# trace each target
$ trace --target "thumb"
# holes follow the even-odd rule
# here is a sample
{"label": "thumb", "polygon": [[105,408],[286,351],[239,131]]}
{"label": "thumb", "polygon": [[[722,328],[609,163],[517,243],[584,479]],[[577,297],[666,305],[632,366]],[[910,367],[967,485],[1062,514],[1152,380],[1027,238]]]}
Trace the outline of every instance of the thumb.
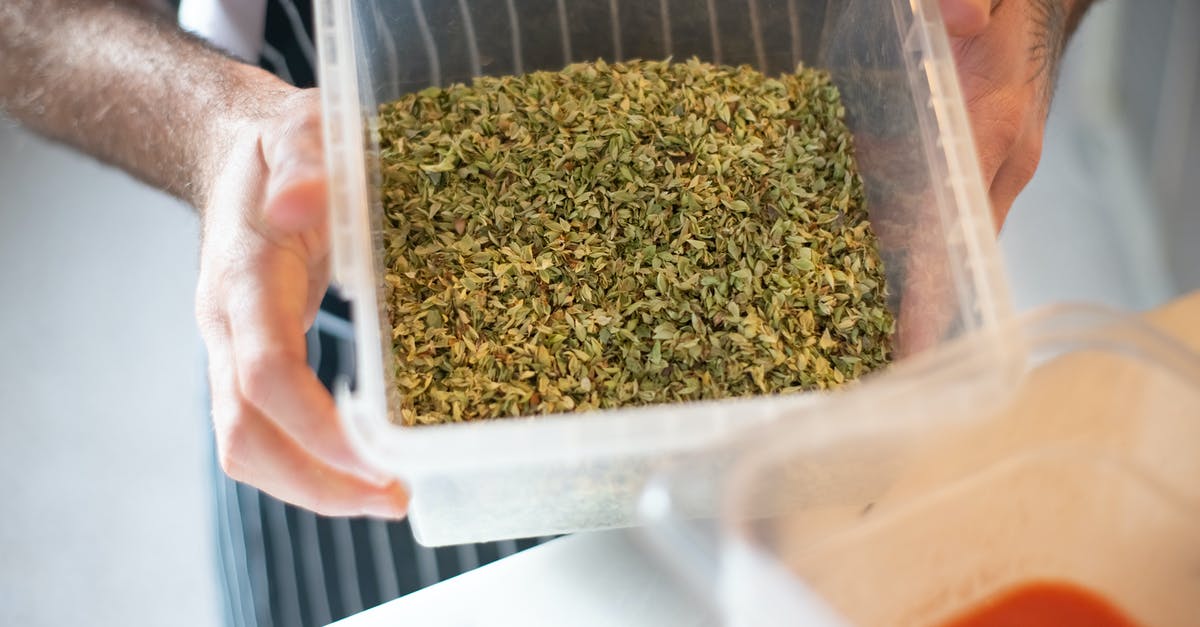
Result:
{"label": "thumb", "polygon": [[300,232],[317,226],[326,216],[327,188],[319,112],[312,98],[312,106],[306,106],[296,113],[283,118],[263,134],[262,147],[268,178],[264,208],[264,218],[270,226],[284,232]]}
{"label": "thumb", "polygon": [[977,35],[986,28],[992,11],[999,0],[940,0],[940,6],[947,31],[952,37],[969,37]]}

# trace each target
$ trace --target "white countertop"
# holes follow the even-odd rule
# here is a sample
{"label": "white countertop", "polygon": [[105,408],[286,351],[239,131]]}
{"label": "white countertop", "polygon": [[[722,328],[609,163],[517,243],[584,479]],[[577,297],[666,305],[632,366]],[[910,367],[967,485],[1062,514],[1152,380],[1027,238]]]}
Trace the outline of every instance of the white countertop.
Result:
{"label": "white countertop", "polygon": [[715,627],[720,624],[704,603],[685,590],[658,563],[632,531],[618,530],[577,534],[557,539],[335,623],[339,627],[389,627],[406,626],[437,627],[472,627],[478,625],[492,627],[643,627]]}

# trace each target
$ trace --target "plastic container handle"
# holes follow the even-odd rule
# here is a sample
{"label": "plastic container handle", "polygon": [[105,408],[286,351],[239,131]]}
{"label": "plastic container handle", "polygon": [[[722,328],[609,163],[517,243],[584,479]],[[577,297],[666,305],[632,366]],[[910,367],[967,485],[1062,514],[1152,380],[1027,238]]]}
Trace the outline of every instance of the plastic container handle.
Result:
{"label": "plastic container handle", "polygon": [[661,560],[686,586],[693,595],[719,611],[717,600],[719,593],[719,541],[710,535],[706,537],[698,522],[686,520],[677,514],[674,496],[669,479],[660,475],[654,478],[645,488],[638,502],[638,514],[643,524],[641,530],[651,549]]}
{"label": "plastic container handle", "polygon": [[802,624],[808,627],[853,627],[835,613],[815,592],[793,579],[785,583],[787,589],[774,597],[787,606],[764,608],[757,602],[739,603],[722,587],[720,541],[715,529],[706,530],[703,520],[682,516],[672,475],[659,475],[647,484],[639,500],[638,511],[643,536],[650,548],[677,577],[694,597],[722,618],[722,624],[732,627],[781,627]]}

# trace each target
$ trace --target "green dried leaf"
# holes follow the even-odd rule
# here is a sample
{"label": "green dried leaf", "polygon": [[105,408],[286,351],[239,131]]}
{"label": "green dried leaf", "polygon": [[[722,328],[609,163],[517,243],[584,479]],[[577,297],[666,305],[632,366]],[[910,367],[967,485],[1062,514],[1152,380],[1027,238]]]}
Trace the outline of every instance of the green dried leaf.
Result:
{"label": "green dried leaf", "polygon": [[422,424],[832,388],[888,363],[894,322],[887,308],[884,276],[837,90],[826,73],[807,69],[770,79],[749,67],[714,66],[693,59],[684,63],[645,61],[579,63],[559,71],[477,79],[471,84],[427,89],[380,107],[387,312],[393,325],[394,369],[402,403],[398,415],[404,424]]}

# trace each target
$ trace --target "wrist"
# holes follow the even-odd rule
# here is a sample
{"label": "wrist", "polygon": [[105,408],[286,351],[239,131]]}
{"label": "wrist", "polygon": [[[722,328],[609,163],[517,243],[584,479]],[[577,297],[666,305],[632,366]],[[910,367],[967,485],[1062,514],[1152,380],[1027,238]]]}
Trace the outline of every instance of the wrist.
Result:
{"label": "wrist", "polygon": [[265,122],[279,115],[286,107],[289,100],[302,91],[262,69],[242,63],[231,63],[225,87],[205,115],[200,129],[201,149],[197,170],[199,178],[187,200],[202,211],[213,187],[223,172],[227,163],[242,142],[257,135]]}

